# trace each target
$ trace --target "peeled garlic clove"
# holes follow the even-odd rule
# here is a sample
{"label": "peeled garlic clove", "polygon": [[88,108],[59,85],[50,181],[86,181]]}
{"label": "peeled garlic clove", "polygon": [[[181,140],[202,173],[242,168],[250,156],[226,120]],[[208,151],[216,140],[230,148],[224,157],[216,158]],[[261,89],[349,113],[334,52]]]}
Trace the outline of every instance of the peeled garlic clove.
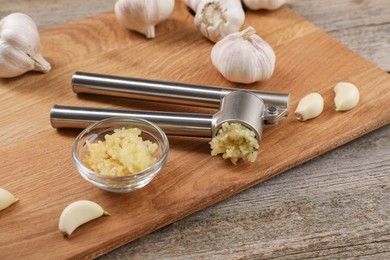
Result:
{"label": "peeled garlic clove", "polygon": [[6,78],[15,77],[25,73],[26,72],[32,70],[40,71],[45,73],[51,70],[51,65],[39,54],[38,54],[40,46],[39,32],[33,20],[25,14],[21,13],[13,13],[3,18],[0,22],[0,78]]}
{"label": "peeled garlic clove", "polygon": [[244,5],[250,9],[253,10],[267,9],[268,10],[274,10],[280,7],[286,3],[288,1],[286,0],[243,0]]}
{"label": "peeled garlic clove", "polygon": [[143,34],[148,38],[155,38],[155,25],[167,19],[171,14],[173,12],[175,0],[151,0],[147,1],[143,0],[118,0],[115,5],[115,12],[116,16],[120,23],[128,29],[136,31]]}
{"label": "peeled garlic clove", "polygon": [[8,191],[2,188],[0,188],[0,211],[10,206],[17,201],[18,201],[18,199],[14,197],[14,195]]}
{"label": "peeled garlic clove", "polygon": [[345,111],[349,110],[353,108],[358,104],[360,96],[358,88],[353,84],[352,83],[344,82],[339,82],[334,88],[335,96],[334,100],[336,108],[336,111]]}
{"label": "peeled garlic clove", "polygon": [[107,216],[109,215],[108,212],[104,211],[102,207],[96,203],[91,201],[85,200],[81,200],[72,203],[67,206],[62,212],[59,221],[59,230],[63,232],[67,236],[71,235],[73,231],[81,225],[104,215]]}
{"label": "peeled garlic clove", "polygon": [[198,5],[194,21],[196,27],[200,30],[202,34],[210,40],[216,42],[226,36],[232,33],[239,31],[245,20],[245,14],[240,0],[202,0]]}
{"label": "peeled garlic clove", "polygon": [[321,95],[317,93],[312,93],[307,95],[300,100],[296,110],[295,113],[297,120],[302,121],[306,121],[306,120],[314,118],[318,116],[322,113],[324,105],[324,103],[323,99]]}
{"label": "peeled garlic clove", "polygon": [[274,71],[276,58],[272,47],[265,41],[255,34],[256,32],[253,27],[249,27],[240,33],[232,33],[214,45],[211,54],[212,63],[223,76],[230,81],[249,84],[258,81],[263,81],[269,79],[272,75]]}

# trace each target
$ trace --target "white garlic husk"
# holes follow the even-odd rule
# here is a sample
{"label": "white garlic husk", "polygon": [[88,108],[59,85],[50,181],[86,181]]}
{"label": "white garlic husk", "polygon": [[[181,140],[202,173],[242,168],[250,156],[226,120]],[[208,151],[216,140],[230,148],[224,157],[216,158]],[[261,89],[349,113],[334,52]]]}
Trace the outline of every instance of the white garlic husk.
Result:
{"label": "white garlic husk", "polygon": [[182,0],[183,2],[195,12],[196,12],[201,1],[202,0]]}
{"label": "white garlic husk", "polygon": [[360,97],[359,91],[357,87],[353,84],[348,82],[339,82],[334,88],[335,95],[334,102],[336,107],[336,111],[345,111],[349,110],[353,108],[358,104]]}
{"label": "white garlic husk", "polygon": [[272,75],[274,71],[276,58],[273,50],[271,46],[257,35],[255,30],[253,27],[249,27],[241,32],[230,34],[214,45],[211,54],[211,59],[213,64],[222,75],[229,81],[248,84],[269,79]]}
{"label": "white garlic husk", "polygon": [[253,10],[258,10],[263,9],[270,10],[274,10],[279,8],[287,2],[287,0],[243,0],[244,5],[250,9]]}
{"label": "white garlic husk", "polygon": [[202,34],[210,40],[216,42],[228,35],[235,32],[238,32],[242,26],[245,20],[245,14],[240,0],[202,0],[198,5],[194,21],[196,27],[200,30]]}
{"label": "white garlic husk", "polygon": [[167,19],[171,14],[173,12],[175,0],[163,0],[165,1],[157,0],[118,0],[115,5],[115,13],[118,20],[123,25],[128,29],[144,34],[148,38],[155,38],[155,26],[159,23]]}
{"label": "white garlic husk", "polygon": [[310,93],[304,97],[300,100],[297,107],[295,111],[295,115],[298,121],[305,121],[314,118],[318,116],[322,113],[324,106],[324,101],[322,97],[319,93]]}
{"label": "white garlic husk", "polygon": [[51,67],[49,63],[39,54],[40,44],[39,32],[35,23],[28,15],[21,13],[13,13],[3,18],[0,22],[0,78],[9,78],[18,76],[32,70],[46,73],[46,72],[50,71]]}

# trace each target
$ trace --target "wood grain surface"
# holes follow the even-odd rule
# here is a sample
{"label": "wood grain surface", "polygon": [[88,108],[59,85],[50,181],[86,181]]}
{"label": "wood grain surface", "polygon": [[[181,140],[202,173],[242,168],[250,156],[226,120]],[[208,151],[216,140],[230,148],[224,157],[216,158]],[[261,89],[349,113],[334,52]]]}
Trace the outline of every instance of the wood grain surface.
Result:
{"label": "wood grain surface", "polygon": [[[108,254],[103,258],[164,258],[168,259],[221,258],[270,258],[301,259],[311,257],[335,258],[364,257],[389,258],[389,127],[387,126],[283,174],[183,220],[164,228]],[[39,80],[39,75],[27,75],[22,78],[6,82],[8,89],[1,87],[3,108],[12,108],[12,115],[3,117],[1,130],[3,147],[0,151],[2,158],[7,158],[2,167],[2,179],[9,189],[14,188],[22,194],[33,194],[34,198],[23,197],[19,205],[8,210],[23,217],[10,219],[2,215],[1,229],[3,234],[13,233],[5,244],[3,235],[0,253],[6,256],[9,249],[34,244],[39,252],[40,243],[30,235],[20,242],[16,238],[31,229],[16,228],[21,219],[35,226],[34,234],[43,239],[53,238],[57,234],[55,229],[45,232],[45,221],[55,223],[56,219],[51,219],[53,209],[59,211],[63,205],[58,205],[84,194],[124,205],[135,204],[139,198],[154,196],[158,185],[154,185],[134,196],[129,196],[130,202],[100,192],[76,177],[74,170],[67,155],[69,144],[77,132],[67,131],[54,134],[43,115],[52,101],[76,104],[102,104],[109,106],[115,99],[75,99],[67,87],[69,75],[75,67],[93,68],[97,71],[106,71],[103,62],[109,58],[118,57],[115,50],[92,57],[108,48],[121,49],[131,37],[137,42],[141,38],[121,31],[111,31],[104,25],[112,19],[111,14],[103,14],[98,18],[75,24],[89,35],[74,37],[79,40],[71,45],[76,51],[57,45],[62,33],[58,28],[68,29],[67,34],[73,35],[69,25],[43,31],[43,50],[57,66],[49,80]],[[374,40],[355,41],[355,47],[364,49],[367,56],[373,49],[365,46],[364,42],[379,46],[377,50],[388,49],[388,18],[384,11],[389,10],[388,1],[346,1],[341,6],[332,1],[293,1],[290,5],[307,18],[317,19],[318,25],[336,34],[349,40],[359,28],[379,29],[380,37]],[[65,4],[59,1],[43,1],[39,4],[28,1],[15,1],[6,5],[0,0],[1,13],[7,5],[6,12],[25,8],[25,12],[37,15],[36,21],[44,21],[40,27],[51,27],[55,21],[61,23],[99,11],[111,8],[107,1],[69,1]],[[267,29],[263,32],[266,38],[276,46],[277,53],[285,65],[279,67],[279,71],[290,71],[288,65],[294,64],[288,57],[299,57],[298,53],[283,53],[284,44],[290,46],[301,37],[311,36],[310,41],[300,48],[317,52],[309,43],[315,44],[318,35],[314,27],[309,26],[309,31],[300,32],[301,26],[296,26],[278,42],[278,34]],[[188,68],[185,75],[169,76],[140,59],[136,59],[133,63],[145,68],[130,73],[174,80],[196,82],[198,74]],[[387,90],[389,85],[381,85],[380,78],[384,74],[348,51],[347,56],[352,64],[363,63],[365,67],[351,79],[358,81],[368,78],[373,85],[378,85]],[[89,233],[91,226],[82,227],[77,236],[55,254],[62,256],[79,256],[72,251]],[[40,189],[49,189],[50,180],[34,185],[27,180],[43,178],[51,174],[67,181],[50,194],[40,193]],[[102,236],[121,231],[113,228],[110,222],[125,223],[129,218],[124,219],[100,220],[95,223],[97,228],[108,228],[104,231],[98,229],[94,236]],[[166,35],[173,31],[186,32],[201,44],[203,39],[195,35],[190,27],[177,26],[172,21],[166,28]],[[99,29],[102,34],[113,33],[112,38],[99,39],[99,44],[89,43],[90,27]],[[335,77],[352,72],[343,55],[329,59],[339,61]],[[177,176],[170,183],[180,183],[192,172],[183,164],[173,170]],[[315,122],[322,125],[332,119],[334,133],[339,133],[337,124],[343,125],[343,115],[333,120],[328,108],[324,119]],[[199,140],[194,143],[196,153],[187,154],[205,162],[205,141]],[[116,245],[91,239],[88,243],[97,251],[91,254],[96,255]],[[335,79],[321,80],[307,73],[293,79],[300,83],[306,77],[315,85],[327,85]],[[179,38],[165,36],[161,30],[161,40],[150,51],[157,50],[162,45],[176,43]],[[368,111],[360,111],[386,120],[386,109],[376,108],[374,104]],[[111,73],[127,73],[124,61],[115,61],[115,67],[107,70]],[[188,141],[179,138],[174,140],[174,148],[182,151],[188,149]],[[372,61],[379,57],[377,64],[388,71],[386,55],[372,55]],[[218,76],[200,79],[202,84],[219,84],[223,81]],[[305,24],[286,9],[277,12],[300,24]],[[44,162],[34,165],[25,164],[43,155],[51,162],[49,166]],[[331,40],[325,47],[326,51],[344,50]],[[12,173],[17,176],[31,174],[16,184],[12,176],[3,173]],[[14,106],[15,91],[24,105]],[[163,53],[156,61],[172,58],[171,53]],[[291,117],[279,126],[291,129]],[[238,183],[242,181],[223,176],[222,181]],[[37,84],[47,85],[53,92],[39,95],[46,88]],[[179,44],[173,57],[184,55]],[[276,137],[268,129],[265,133],[267,140]],[[20,127],[22,120],[29,126],[28,133]],[[312,152],[307,141],[300,144],[308,149],[306,156]],[[275,88],[276,81],[261,86],[265,88]],[[39,208],[30,208],[36,200],[42,200]],[[305,131],[315,127],[314,123],[298,129]],[[209,198],[201,207],[211,204],[216,197]],[[362,128],[354,133],[360,136],[365,130],[361,121]],[[251,176],[245,176],[248,186],[252,185]],[[32,82],[30,88],[25,90],[26,79]],[[324,92],[326,100],[331,100],[331,93]],[[26,246],[19,254],[29,255]],[[123,240],[139,234],[125,234]],[[182,107],[168,107],[177,111],[186,109]],[[368,91],[364,102],[371,103]],[[123,100],[115,106],[128,106]],[[148,227],[149,232],[159,227],[153,225]],[[172,158],[178,157],[181,151],[175,151]],[[265,14],[264,22],[274,15]],[[233,187],[235,193],[245,187]],[[178,70],[183,70],[183,65],[178,62]],[[74,58],[77,54],[77,62],[69,64]],[[383,100],[389,100],[385,90]],[[227,167],[222,162],[218,162],[219,167]],[[371,14],[372,18],[368,19],[364,12]],[[142,50],[141,46],[135,45],[135,50]],[[178,196],[173,189],[171,197]],[[48,140],[41,140],[42,136],[47,136]],[[161,175],[160,182],[167,179]],[[57,155],[64,155],[59,161]],[[122,216],[120,212],[114,212],[118,216]],[[13,144],[17,138],[19,144]],[[271,150],[266,147],[262,151]],[[139,103],[133,106],[143,106]]]}

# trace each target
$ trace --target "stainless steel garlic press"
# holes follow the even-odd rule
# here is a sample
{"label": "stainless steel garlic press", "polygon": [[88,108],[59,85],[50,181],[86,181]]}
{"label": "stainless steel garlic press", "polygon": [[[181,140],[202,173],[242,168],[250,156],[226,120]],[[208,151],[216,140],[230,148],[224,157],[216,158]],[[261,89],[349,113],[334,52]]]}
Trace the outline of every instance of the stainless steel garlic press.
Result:
{"label": "stainless steel garlic press", "polygon": [[257,140],[260,143],[264,125],[275,125],[283,117],[289,114],[289,94],[254,91],[239,89],[205,86],[131,78],[76,72],[72,78],[72,88],[75,93],[85,93],[130,98],[196,106],[219,108],[218,112],[214,114],[181,113],[148,111],[122,110],[65,106],[54,105],[51,110],[50,118],[53,128],[83,128],[97,121],[111,117],[135,117],[148,120],[156,124],[168,134],[173,135],[208,137],[214,137],[224,122],[238,122],[255,132]]}

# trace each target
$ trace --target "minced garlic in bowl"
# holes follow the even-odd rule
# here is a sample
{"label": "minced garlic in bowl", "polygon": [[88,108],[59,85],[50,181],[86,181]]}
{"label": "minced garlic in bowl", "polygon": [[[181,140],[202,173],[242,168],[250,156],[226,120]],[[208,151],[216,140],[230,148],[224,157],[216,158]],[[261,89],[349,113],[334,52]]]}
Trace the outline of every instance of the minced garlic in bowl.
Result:
{"label": "minced garlic in bowl", "polygon": [[211,140],[210,144],[211,148],[211,155],[216,156],[214,155],[222,154],[223,159],[230,159],[233,164],[236,164],[239,159],[243,159],[252,162],[256,160],[258,152],[259,144],[256,138],[256,135],[253,131],[239,123],[227,123],[223,123],[216,136]]}
{"label": "minced garlic in bowl", "polygon": [[167,137],[161,128],[151,122],[138,118],[118,117],[114,117],[99,121],[89,126],[80,133],[75,140],[72,147],[72,159],[78,171],[83,178],[92,183],[99,188],[112,192],[122,193],[134,191],[144,187],[158,174],[161,172],[167,160],[169,149],[169,143]]}
{"label": "minced garlic in bowl", "polygon": [[151,166],[158,159],[154,154],[158,148],[157,144],[147,140],[143,140],[141,136],[141,130],[137,128],[131,128],[127,129],[124,128],[120,129],[115,129],[113,134],[106,134],[104,137],[104,141],[99,140],[97,143],[91,143],[87,142],[88,153],[84,159],[83,162],[87,167],[97,173],[108,176],[126,176],[140,172]]}

